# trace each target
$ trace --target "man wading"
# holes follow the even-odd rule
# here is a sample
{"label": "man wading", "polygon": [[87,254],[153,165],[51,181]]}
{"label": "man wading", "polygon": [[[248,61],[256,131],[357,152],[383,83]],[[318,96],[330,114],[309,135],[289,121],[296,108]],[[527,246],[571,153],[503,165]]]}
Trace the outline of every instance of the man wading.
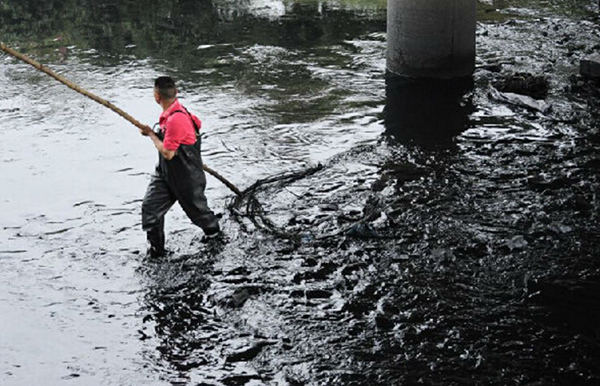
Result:
{"label": "man wading", "polygon": [[191,114],[177,101],[177,91],[174,81],[169,77],[160,77],[155,80],[154,99],[164,109],[159,119],[160,133],[155,133],[148,125],[140,130],[141,134],[150,137],[159,153],[159,161],[143,199],[142,210],[142,225],[147,234],[147,238],[150,244],[149,254],[153,257],[165,255],[164,215],[177,200],[193,224],[203,229],[206,240],[219,236],[220,230],[217,218],[209,208],[204,193],[206,181],[202,166],[199,133],[201,122],[196,116]]}

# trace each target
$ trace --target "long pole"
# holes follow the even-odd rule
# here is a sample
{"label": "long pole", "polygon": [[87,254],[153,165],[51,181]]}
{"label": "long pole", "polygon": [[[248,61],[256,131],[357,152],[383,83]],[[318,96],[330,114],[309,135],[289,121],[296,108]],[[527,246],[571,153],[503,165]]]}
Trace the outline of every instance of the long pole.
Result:
{"label": "long pole", "polygon": [[[110,102],[84,89],[40,63],[8,47],[4,43],[0,42],[0,49],[10,55],[36,68],[42,72],[50,76],[68,87],[102,105],[110,109],[139,128],[146,127],[144,125],[133,117]],[[224,184],[238,196],[242,196],[242,192],[234,185],[224,177],[204,164],[203,165],[203,169],[208,173],[212,175]]]}

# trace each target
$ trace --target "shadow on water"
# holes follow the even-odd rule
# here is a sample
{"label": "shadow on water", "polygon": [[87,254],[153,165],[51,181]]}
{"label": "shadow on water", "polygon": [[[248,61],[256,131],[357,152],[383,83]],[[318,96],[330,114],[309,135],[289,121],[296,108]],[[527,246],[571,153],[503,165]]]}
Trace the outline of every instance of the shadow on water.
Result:
{"label": "shadow on water", "polygon": [[385,129],[385,135],[404,143],[410,143],[422,145],[448,145],[452,143],[454,137],[469,128],[469,117],[475,110],[472,100],[473,78],[449,79],[420,79],[403,77],[388,73],[386,77],[386,105],[384,111]]}
{"label": "shadow on water", "polygon": [[172,384],[188,384],[190,370],[203,366],[209,370],[217,366],[219,353],[214,351],[218,345],[219,331],[223,331],[223,326],[208,303],[207,294],[213,273],[213,265],[222,248],[203,249],[199,252],[150,261],[146,261],[140,272],[146,283],[147,290],[144,300],[143,328],[139,331],[141,340],[151,340],[156,346],[155,350],[146,352],[147,359],[164,372],[163,377],[167,377]]}

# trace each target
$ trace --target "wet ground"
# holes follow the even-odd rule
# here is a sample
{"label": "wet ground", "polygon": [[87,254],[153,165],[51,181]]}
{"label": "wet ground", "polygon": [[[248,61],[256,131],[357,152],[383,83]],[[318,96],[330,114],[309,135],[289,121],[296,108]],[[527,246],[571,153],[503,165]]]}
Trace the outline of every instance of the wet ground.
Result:
{"label": "wet ground", "polygon": [[[144,236],[140,228],[140,201],[157,157],[150,143],[121,118],[13,59],[0,55],[0,79],[4,85],[0,103],[4,150],[0,156],[0,385],[478,385],[596,385],[600,382],[599,145],[598,84],[577,76],[579,59],[600,49],[599,13],[595,1],[527,1],[480,4],[477,38],[478,61],[473,84],[409,85],[385,76],[385,1],[299,2],[260,1],[98,2],[70,1],[1,5],[2,32],[12,44],[149,124],[160,114],[150,95],[153,78],[167,72],[181,81],[182,101],[204,120],[204,161],[243,189],[260,179],[321,164],[324,168],[292,183],[263,185],[257,194],[269,218],[280,228],[298,236],[295,242],[278,238],[228,211],[233,194],[211,177],[207,191],[212,207],[222,214],[227,244],[206,246],[178,207],[167,216],[169,259],[146,260]],[[523,72],[547,78],[549,111],[541,112],[495,100],[489,88]]]}

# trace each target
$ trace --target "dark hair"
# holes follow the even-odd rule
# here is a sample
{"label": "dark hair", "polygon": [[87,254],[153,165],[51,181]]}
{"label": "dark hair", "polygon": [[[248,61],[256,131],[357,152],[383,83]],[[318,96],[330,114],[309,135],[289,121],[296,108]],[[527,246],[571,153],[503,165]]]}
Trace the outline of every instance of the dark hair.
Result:
{"label": "dark hair", "polygon": [[175,98],[176,94],[176,88],[174,80],[168,76],[163,76],[156,78],[154,87],[158,90],[160,96],[166,99],[171,99]]}

